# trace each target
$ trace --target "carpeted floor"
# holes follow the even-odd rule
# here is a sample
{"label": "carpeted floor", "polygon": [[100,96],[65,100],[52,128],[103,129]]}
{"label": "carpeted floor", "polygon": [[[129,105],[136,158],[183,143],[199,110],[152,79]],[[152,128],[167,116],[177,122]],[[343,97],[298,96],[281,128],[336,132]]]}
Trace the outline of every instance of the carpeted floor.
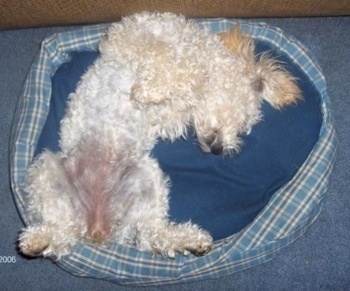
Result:
{"label": "carpeted floor", "polygon": [[[336,163],[322,211],[318,219],[306,234],[281,252],[277,254],[272,261],[248,270],[219,279],[184,285],[150,288],[142,288],[141,290],[294,290],[350,290],[350,198],[349,194],[350,184],[350,125],[350,17],[333,18],[263,19],[270,25],[278,26],[304,43],[316,56],[327,80],[335,118],[339,142]],[[115,285],[108,282],[75,277],[63,271],[49,260],[37,259],[30,260],[22,258],[16,251],[16,240],[22,225],[11,194],[9,178],[8,151],[10,130],[17,99],[27,72],[43,38],[53,33],[73,29],[73,27],[46,28],[0,31],[0,157],[0,290],[130,290],[131,288]],[[12,257],[16,262],[4,263],[2,257]]]}

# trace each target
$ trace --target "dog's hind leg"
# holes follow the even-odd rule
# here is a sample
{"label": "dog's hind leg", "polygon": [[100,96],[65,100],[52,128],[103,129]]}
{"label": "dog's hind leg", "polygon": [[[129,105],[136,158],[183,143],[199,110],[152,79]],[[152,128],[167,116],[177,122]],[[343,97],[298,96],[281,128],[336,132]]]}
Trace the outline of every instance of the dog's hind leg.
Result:
{"label": "dog's hind leg", "polygon": [[28,256],[39,256],[49,247],[51,239],[51,235],[50,231],[46,231],[44,226],[29,226],[23,230],[20,236],[19,241],[19,245],[20,251],[24,254]]}
{"label": "dog's hind leg", "polygon": [[137,211],[131,211],[139,216],[135,222],[136,226],[136,247],[141,250],[149,251],[155,254],[160,254],[166,257],[173,258],[177,252],[186,255],[190,253],[197,255],[202,255],[208,253],[212,247],[212,238],[209,233],[201,229],[196,225],[190,222],[181,224],[176,224],[168,221],[168,204],[169,186],[168,179],[161,170],[156,161],[148,157],[148,161],[144,160],[142,164],[142,177],[147,177],[147,188],[143,187],[144,192],[142,196],[144,199],[134,206]]}
{"label": "dog's hind leg", "polygon": [[147,242],[148,248],[153,252],[151,253],[160,254],[165,257],[174,258],[177,252],[186,256],[191,253],[197,256],[204,255],[211,251],[213,244],[212,238],[209,233],[201,229],[196,225],[190,222],[181,224],[175,224],[170,222],[166,222],[162,225],[148,225],[148,229],[144,232],[144,228],[139,230],[138,238],[141,245]]}
{"label": "dog's hind leg", "polygon": [[57,258],[68,253],[70,249],[76,242],[76,236],[73,221],[73,215],[69,197],[66,194],[65,175],[62,171],[62,159],[59,155],[46,151],[40,155],[28,170],[26,180],[26,186],[28,193],[28,210],[27,217],[30,223],[21,233],[19,239],[19,248],[22,253],[29,256],[49,256]]}
{"label": "dog's hind leg", "polygon": [[38,256],[51,257],[58,260],[61,256],[68,254],[75,243],[76,243],[74,237],[67,235],[67,232],[71,233],[73,229],[69,230],[69,225],[65,228],[61,227],[57,225],[44,224],[40,224],[26,227],[20,235],[19,240],[19,248],[21,252],[25,255],[33,257]]}

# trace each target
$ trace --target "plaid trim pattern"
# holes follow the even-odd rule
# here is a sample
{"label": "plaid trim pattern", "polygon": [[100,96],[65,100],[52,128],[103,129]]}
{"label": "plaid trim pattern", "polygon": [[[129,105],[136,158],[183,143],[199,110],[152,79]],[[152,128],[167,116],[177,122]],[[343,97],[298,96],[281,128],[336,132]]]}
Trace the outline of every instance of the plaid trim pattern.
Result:
{"label": "plaid trim pattern", "polygon": [[[256,265],[270,260],[277,251],[291,243],[305,232],[318,216],[327,187],[335,156],[337,142],[330,107],[330,102],[324,77],[311,53],[299,42],[293,38],[284,34],[280,29],[270,27],[265,24],[229,19],[196,19],[200,25],[214,31],[226,30],[237,24],[244,31],[256,38],[265,41],[291,57],[292,61],[302,69],[320,93],[322,100],[323,123],[318,141],[307,159],[292,180],[286,184],[274,194],[268,204],[252,223],[238,233],[217,242],[211,253],[203,257],[187,256],[178,256],[173,260],[165,259],[116,244],[103,248],[88,246],[77,246],[72,254],[63,258],[56,264],[74,275],[108,280],[119,284],[144,286],[180,283],[221,277]],[[27,166],[31,162],[35,147],[48,113],[51,94],[51,78],[61,64],[68,61],[71,51],[97,50],[99,41],[106,31],[107,25],[97,25],[86,27],[78,30],[54,35],[44,41],[29,73],[17,106],[11,140],[11,184],[16,203],[24,221],[30,223],[26,215],[26,193],[23,188],[23,182]]]}

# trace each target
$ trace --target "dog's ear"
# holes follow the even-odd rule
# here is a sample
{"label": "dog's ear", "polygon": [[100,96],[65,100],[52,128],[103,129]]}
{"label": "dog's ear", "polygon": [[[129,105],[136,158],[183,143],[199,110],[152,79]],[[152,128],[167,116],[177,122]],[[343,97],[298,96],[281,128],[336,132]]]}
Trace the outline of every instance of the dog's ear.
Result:
{"label": "dog's ear", "polygon": [[232,28],[232,29],[219,33],[219,36],[221,39],[226,48],[228,48],[230,52],[253,62],[254,58],[254,44],[252,39],[241,31],[238,25],[237,25]]}
{"label": "dog's ear", "polygon": [[233,53],[245,60],[247,69],[247,73],[252,79],[252,88],[258,95],[269,103],[275,108],[281,109],[285,106],[296,103],[301,97],[301,92],[296,82],[296,79],[286,71],[280,63],[270,57],[266,54],[262,54],[256,61],[255,59],[254,52],[255,46],[252,38],[240,31],[239,26],[235,26],[231,29],[223,32],[219,34],[219,35],[224,45]]}
{"label": "dog's ear", "polygon": [[298,86],[295,78],[288,72],[283,68],[282,64],[271,58],[266,54],[262,54],[255,64],[255,75],[252,81],[252,87],[254,91],[258,94],[271,105],[276,109],[280,109],[288,105],[294,104],[302,98],[301,92]]}

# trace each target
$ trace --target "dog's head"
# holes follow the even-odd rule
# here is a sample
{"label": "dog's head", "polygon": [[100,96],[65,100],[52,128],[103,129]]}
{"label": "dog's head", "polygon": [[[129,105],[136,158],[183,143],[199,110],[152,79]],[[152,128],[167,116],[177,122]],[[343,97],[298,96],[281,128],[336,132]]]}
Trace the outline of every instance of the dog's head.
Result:
{"label": "dog's head", "polygon": [[261,119],[260,105],[264,100],[277,109],[297,102],[301,95],[294,78],[275,60],[264,54],[259,57],[254,56],[254,43],[251,38],[241,33],[237,27],[226,32],[220,34],[221,39],[231,56],[230,67],[223,67],[220,78],[212,79],[203,90],[204,98],[193,114],[193,122],[201,149],[205,152],[210,152],[214,154],[231,154],[239,151],[241,144],[240,135],[249,132],[254,124]]}

